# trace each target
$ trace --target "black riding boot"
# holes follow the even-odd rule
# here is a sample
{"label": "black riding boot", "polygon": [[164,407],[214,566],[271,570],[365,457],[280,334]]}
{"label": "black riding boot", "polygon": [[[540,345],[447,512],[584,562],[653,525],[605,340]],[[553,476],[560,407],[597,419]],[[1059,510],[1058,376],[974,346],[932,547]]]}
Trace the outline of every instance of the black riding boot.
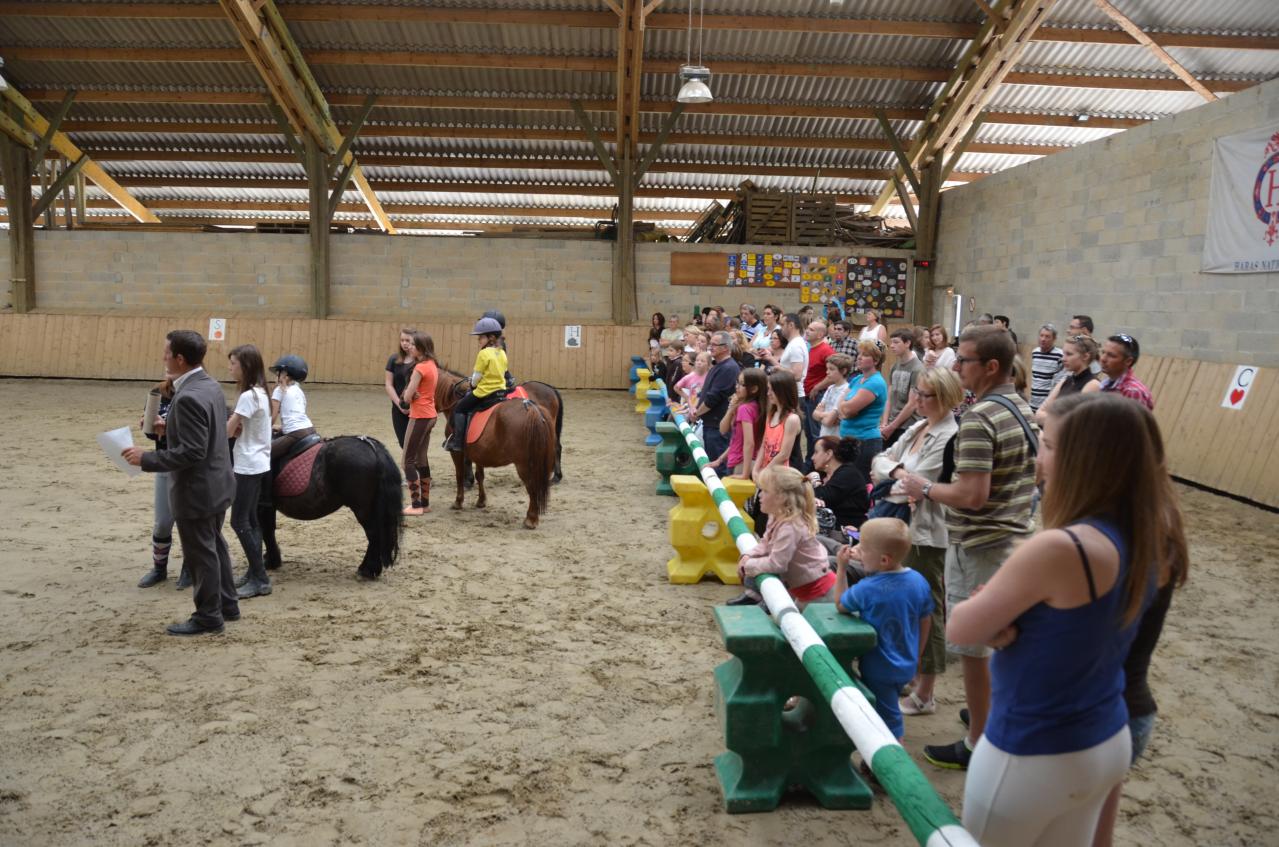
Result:
{"label": "black riding boot", "polygon": [[149,588],[167,580],[167,565],[172,542],[170,538],[161,540],[153,537],[152,545],[153,549],[153,567],[148,573],[144,575],[138,583],[138,588]]}
{"label": "black riding boot", "polygon": [[462,412],[455,412],[453,415],[453,432],[445,446],[446,451],[453,452],[461,452],[465,444],[467,427],[469,422],[469,414]]}
{"label": "black riding boot", "polygon": [[244,584],[236,587],[238,599],[244,599],[271,594],[273,589],[263,561],[261,531],[250,528],[237,532],[248,562]]}
{"label": "black riding boot", "polygon": [[188,569],[184,562],[180,572],[179,577],[175,585],[175,590],[184,590],[192,587],[193,583]]}

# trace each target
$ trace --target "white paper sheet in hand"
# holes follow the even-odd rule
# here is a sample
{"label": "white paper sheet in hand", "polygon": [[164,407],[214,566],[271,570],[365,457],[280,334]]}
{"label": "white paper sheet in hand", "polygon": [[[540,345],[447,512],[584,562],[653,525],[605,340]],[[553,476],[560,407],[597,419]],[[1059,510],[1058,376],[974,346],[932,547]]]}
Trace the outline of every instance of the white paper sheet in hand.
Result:
{"label": "white paper sheet in hand", "polygon": [[133,439],[129,427],[121,427],[114,430],[102,433],[97,436],[97,441],[107,456],[111,460],[127,474],[131,477],[141,473],[141,468],[129,464],[121,454],[124,449],[133,446]]}

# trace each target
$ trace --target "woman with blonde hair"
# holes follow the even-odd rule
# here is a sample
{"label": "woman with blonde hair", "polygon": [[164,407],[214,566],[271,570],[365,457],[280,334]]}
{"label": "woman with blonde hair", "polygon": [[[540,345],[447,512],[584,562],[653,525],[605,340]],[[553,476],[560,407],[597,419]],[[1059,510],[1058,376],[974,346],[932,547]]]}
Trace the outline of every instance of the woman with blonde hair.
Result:
{"label": "woman with blonde hair", "polygon": [[1120,396],[1098,393],[1061,399],[1048,412],[1036,465],[1045,486],[1042,531],[1018,547],[981,591],[950,609],[946,638],[954,644],[985,644],[998,649],[991,661],[991,708],[985,731],[972,754],[966,780],[962,824],[985,847],[1034,844],[1088,844],[1093,839],[1105,801],[1122,780],[1132,758],[1132,735],[1125,699],[1125,663],[1141,622],[1171,564],[1188,560],[1156,423],[1147,409]]}
{"label": "woman with blonde hair", "polygon": [[1099,375],[1092,372],[1091,365],[1098,358],[1100,347],[1094,339],[1085,335],[1077,335],[1067,340],[1063,345],[1062,365],[1067,374],[1065,378],[1056,383],[1036,414],[1036,422],[1042,425],[1052,404],[1056,399],[1074,394],[1086,394],[1101,390]]}
{"label": "woman with blonde hair", "polygon": [[888,399],[887,384],[878,370],[884,359],[884,347],[880,342],[872,340],[859,341],[856,362],[857,373],[849,379],[847,394],[839,404],[840,424],[839,436],[856,438],[861,443],[856,467],[869,479],[871,460],[882,450],[883,442],[880,426],[883,411]]}
{"label": "woman with blonde hair", "polygon": [[[872,482],[878,484],[914,473],[931,482],[941,481],[946,446],[958,431],[958,425],[951,411],[963,398],[963,387],[954,371],[935,368],[921,373],[913,392],[922,420],[910,427],[893,446],[872,461]],[[932,714],[937,710],[933,695],[936,677],[945,670],[945,638],[944,625],[945,593],[943,580],[948,537],[945,506],[925,498],[915,503],[909,520],[911,548],[904,563],[925,577],[932,593],[934,612],[927,642],[920,645],[918,674],[911,692],[899,704],[904,715]],[[888,500],[906,505],[909,501],[900,482],[894,482]]]}
{"label": "woman with blonde hair", "polygon": [[864,315],[868,324],[860,330],[859,341],[879,341],[882,345],[886,345],[888,341],[888,331],[880,322],[880,312],[876,309],[865,309]]}

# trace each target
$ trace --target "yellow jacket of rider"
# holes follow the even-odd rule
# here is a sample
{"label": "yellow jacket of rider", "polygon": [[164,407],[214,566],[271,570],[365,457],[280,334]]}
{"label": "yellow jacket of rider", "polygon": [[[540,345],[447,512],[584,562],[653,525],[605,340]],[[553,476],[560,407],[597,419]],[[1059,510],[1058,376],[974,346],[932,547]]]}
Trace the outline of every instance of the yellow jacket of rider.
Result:
{"label": "yellow jacket of rider", "polygon": [[486,397],[497,391],[505,389],[506,385],[505,374],[508,369],[508,362],[506,354],[500,347],[490,346],[482,349],[477,356],[474,370],[481,375],[474,388],[473,392],[476,397]]}

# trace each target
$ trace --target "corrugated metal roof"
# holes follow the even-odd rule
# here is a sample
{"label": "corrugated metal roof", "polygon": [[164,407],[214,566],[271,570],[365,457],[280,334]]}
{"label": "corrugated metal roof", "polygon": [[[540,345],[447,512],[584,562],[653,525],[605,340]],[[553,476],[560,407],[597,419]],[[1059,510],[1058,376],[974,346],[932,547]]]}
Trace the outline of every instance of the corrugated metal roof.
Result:
{"label": "corrugated metal roof", "polygon": [[[603,170],[541,169],[530,165],[570,160],[594,166],[594,151],[586,141],[483,137],[537,130],[581,132],[571,111],[428,109],[378,106],[370,120],[380,131],[359,139],[354,150],[361,154],[514,158],[511,168],[365,166],[368,178],[404,189],[380,192],[385,203],[580,208],[591,222],[611,205],[611,197],[581,195],[586,188],[610,185]],[[968,45],[960,39],[708,29],[702,47],[717,102],[781,105],[927,107],[941,90],[940,82],[715,73],[716,64],[729,61],[857,64],[949,69]],[[687,114],[676,124],[676,142],[662,150],[658,163],[679,163],[697,173],[648,173],[641,184],[647,189],[731,191],[745,176],[716,172],[718,166],[887,169],[894,159],[886,150],[727,144],[715,137],[881,139],[877,122],[861,118],[804,118]],[[344,20],[288,24],[303,49],[382,50],[595,57],[611,60],[616,51],[617,29],[526,25],[435,24]],[[355,94],[611,99],[617,94],[613,72],[316,64],[312,72],[326,92]],[[154,161],[147,151],[286,151],[277,133],[136,133],[123,125],[75,134],[76,140],[91,149],[139,150],[136,161],[104,161],[109,172],[127,177],[301,180],[303,169],[297,164]],[[265,88],[248,62],[206,63],[94,62],[37,62],[10,60],[4,72],[22,88],[135,89],[150,91],[243,91],[265,96]],[[14,46],[240,48],[233,29],[221,19],[13,17],[0,21],[0,44]],[[1007,85],[996,91],[991,109],[1015,112],[1155,118],[1202,105],[1194,92]],[[707,0],[706,14],[978,22],[983,14],[971,0],[847,0],[837,7],[826,0]],[[1124,11],[1148,31],[1279,32],[1277,0],[1125,0]],[[1026,47],[1018,71],[1172,78],[1164,65],[1138,45],[1038,41]],[[271,125],[270,112],[262,106],[207,106],[189,103],[78,103],[71,120],[154,120]],[[1171,48],[1174,57],[1204,78],[1258,80],[1279,76],[1279,51]],[[1103,138],[1116,132],[1082,123],[1073,125],[987,124],[977,134],[978,143],[1068,146]],[[204,189],[137,188],[143,198],[198,202],[301,203],[307,195],[299,188]],[[883,182],[824,177],[750,177],[762,189],[874,195]],[[439,6],[496,10],[603,11],[600,0],[447,0]],[[1062,0],[1054,7],[1050,26],[1116,29],[1090,0]],[[689,46],[685,30],[647,30],[645,59],[682,61]],[[1031,155],[967,153],[958,164],[962,171],[994,172],[1037,158]],[[644,99],[672,103],[681,82],[672,73],[649,73],[640,81]],[[636,200],[646,214],[701,210],[704,199],[656,197]],[[594,111],[591,117],[611,149],[614,115]],[[557,193],[489,191],[494,184],[556,187]],[[650,135],[659,131],[664,115],[644,113],[639,130]],[[893,120],[894,130],[908,138],[920,129],[919,121]],[[353,120],[360,108],[342,105],[331,109],[339,124]],[[693,0],[670,0],[660,12],[683,14]],[[418,192],[422,182],[448,183],[448,190]],[[335,0],[349,5],[386,5],[388,0]],[[504,219],[500,222],[547,224],[548,218]],[[709,136],[704,144],[679,141],[686,135]],[[420,0],[390,0],[394,5],[417,6]],[[289,5],[334,0],[284,0]],[[446,137],[430,136],[431,129],[449,130]],[[398,136],[384,130],[405,126]]]}

